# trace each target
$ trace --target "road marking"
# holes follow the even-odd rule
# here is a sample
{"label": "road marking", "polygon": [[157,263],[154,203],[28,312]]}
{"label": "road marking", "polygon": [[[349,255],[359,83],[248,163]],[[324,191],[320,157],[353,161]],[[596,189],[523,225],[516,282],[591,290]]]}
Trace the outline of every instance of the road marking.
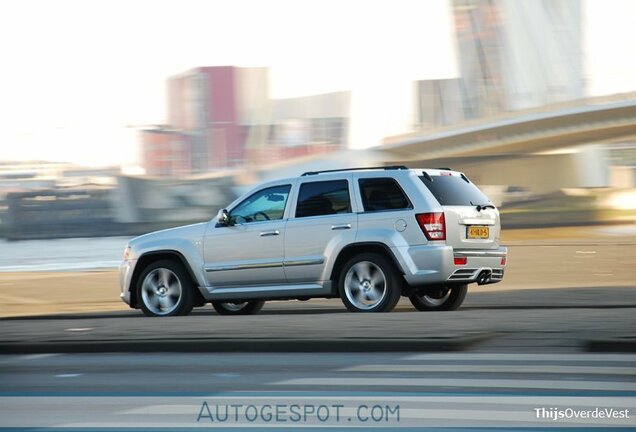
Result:
{"label": "road marking", "polygon": [[570,381],[548,380],[498,379],[464,379],[430,378],[375,377],[363,378],[330,377],[304,378],[292,379],[271,383],[271,385],[294,386],[357,386],[361,387],[380,386],[405,387],[431,387],[454,388],[483,388],[534,389],[567,390],[614,391],[636,391],[636,383],[631,383],[612,381]]}
{"label": "road marking", "polygon": [[65,331],[72,332],[86,332],[94,330],[94,328],[86,327],[84,328],[69,328],[65,329]]}
{"label": "road marking", "polygon": [[214,373],[213,376],[221,378],[236,378],[240,377],[240,374],[236,373]]}
{"label": "road marking", "polygon": [[552,354],[548,353],[544,354],[522,353],[450,353],[448,354],[417,354],[403,357],[400,359],[409,361],[416,360],[449,361],[489,361],[522,362],[547,361],[582,362],[592,362],[596,361],[605,364],[608,362],[627,362],[636,364],[636,355],[632,354],[591,354],[587,353],[573,354]]}
{"label": "road marking", "polygon": [[193,404],[161,404],[156,405],[145,405],[118,411],[117,414],[130,415],[146,415],[150,414],[155,415],[175,415],[192,414],[198,412],[199,407],[193,406]]}
{"label": "road marking", "polygon": [[60,374],[54,375],[54,377],[59,378],[73,378],[81,376],[82,375],[84,375],[80,373],[72,373],[68,374]]}
{"label": "road marking", "polygon": [[594,251],[589,251],[577,250],[576,253],[579,254],[595,254],[598,252]]}
{"label": "road marking", "polygon": [[37,359],[53,357],[62,355],[63,354],[55,353],[44,353],[42,354],[33,354],[20,356],[21,361],[22,360],[37,360]]}
{"label": "road marking", "polygon": [[556,365],[491,365],[455,364],[451,365],[423,364],[367,364],[338,369],[338,371],[353,372],[445,372],[468,373],[472,372],[481,373],[532,373],[581,374],[616,375],[636,375],[636,367],[632,367],[578,366]]}
{"label": "road marking", "polygon": [[[11,356],[10,358],[1,360],[0,364],[21,363],[25,361],[36,360],[42,358],[58,356],[63,355],[56,353],[47,353],[43,354],[35,354],[25,355]],[[3,356],[4,358],[9,356]]]}

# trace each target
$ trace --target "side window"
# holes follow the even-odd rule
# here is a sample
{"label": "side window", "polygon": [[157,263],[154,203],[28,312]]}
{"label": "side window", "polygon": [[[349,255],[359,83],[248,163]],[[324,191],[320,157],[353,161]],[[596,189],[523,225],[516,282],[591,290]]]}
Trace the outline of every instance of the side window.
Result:
{"label": "side window", "polygon": [[328,181],[304,183],[300,187],[296,213],[297,218],[304,217],[326,215],[351,212],[351,207],[350,198],[347,180],[337,180],[333,181]]}
{"label": "side window", "polygon": [[409,200],[398,183],[393,178],[367,178],[358,180],[360,188],[364,211],[367,212],[389,210],[393,210],[410,209],[412,206]]}
{"label": "side window", "polygon": [[283,218],[284,210],[291,187],[291,185],[282,185],[268,188],[259,191],[253,194],[239,204],[231,211],[230,216],[231,220],[235,223],[245,223],[270,220],[278,220]]}

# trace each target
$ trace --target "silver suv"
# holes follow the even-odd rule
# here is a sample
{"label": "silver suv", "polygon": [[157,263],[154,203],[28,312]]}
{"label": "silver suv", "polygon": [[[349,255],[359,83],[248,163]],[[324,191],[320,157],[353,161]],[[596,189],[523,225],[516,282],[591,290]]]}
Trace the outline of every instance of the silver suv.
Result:
{"label": "silver suv", "polygon": [[470,283],[486,284],[502,281],[508,249],[499,245],[500,225],[498,211],[481,191],[462,173],[446,169],[411,169],[401,166],[308,172],[299,177],[274,181],[259,186],[221,210],[212,221],[147,234],[131,240],[126,248],[120,269],[121,297],[126,303],[150,316],[186,315],[195,307],[210,302],[220,314],[251,314],[260,310],[266,300],[280,300],[340,297],[346,308],[356,312],[386,312],[392,310],[402,296],[407,296],[415,307],[421,311],[457,309],[463,301]]}

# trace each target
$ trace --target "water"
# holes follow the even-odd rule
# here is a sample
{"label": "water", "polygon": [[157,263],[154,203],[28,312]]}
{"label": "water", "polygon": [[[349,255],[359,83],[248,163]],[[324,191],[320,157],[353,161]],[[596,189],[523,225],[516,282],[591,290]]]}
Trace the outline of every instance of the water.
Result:
{"label": "water", "polygon": [[118,267],[121,262],[124,249],[129,237],[103,237],[101,238],[84,238],[12,241],[0,240],[0,272],[39,271],[82,271],[98,269],[112,269]]}

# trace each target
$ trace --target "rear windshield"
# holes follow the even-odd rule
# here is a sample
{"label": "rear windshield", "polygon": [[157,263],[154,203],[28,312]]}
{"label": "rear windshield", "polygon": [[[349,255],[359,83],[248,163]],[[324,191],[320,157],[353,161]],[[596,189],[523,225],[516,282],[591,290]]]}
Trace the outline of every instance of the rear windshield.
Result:
{"label": "rear windshield", "polygon": [[426,175],[419,177],[422,181],[435,197],[441,205],[456,206],[466,206],[490,203],[490,201],[476,186],[459,176],[451,176],[447,175],[437,176],[431,176]]}

